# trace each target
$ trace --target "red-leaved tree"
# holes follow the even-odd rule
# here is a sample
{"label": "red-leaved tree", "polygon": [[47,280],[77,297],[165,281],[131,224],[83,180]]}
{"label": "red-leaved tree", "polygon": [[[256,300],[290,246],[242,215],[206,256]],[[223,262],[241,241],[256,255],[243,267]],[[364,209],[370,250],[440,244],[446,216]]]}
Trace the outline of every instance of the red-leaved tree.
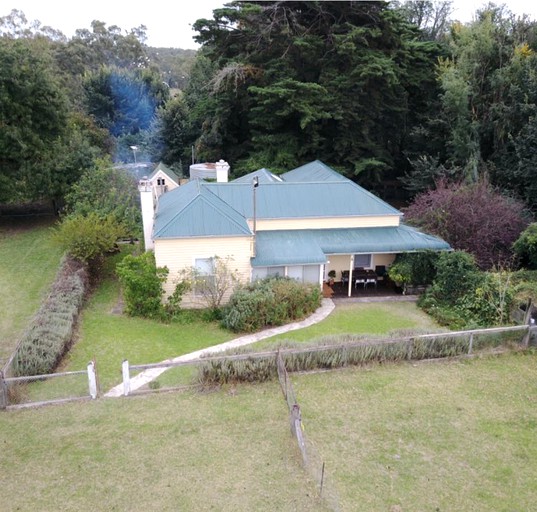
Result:
{"label": "red-leaved tree", "polygon": [[479,266],[484,270],[496,266],[509,266],[513,259],[512,244],[529,223],[529,216],[522,202],[505,196],[498,192],[485,180],[473,184],[450,183],[446,181],[438,181],[436,189],[425,192],[417,196],[409,207],[404,210],[406,221],[420,227],[429,232],[441,237],[455,249],[466,251],[474,255]]}

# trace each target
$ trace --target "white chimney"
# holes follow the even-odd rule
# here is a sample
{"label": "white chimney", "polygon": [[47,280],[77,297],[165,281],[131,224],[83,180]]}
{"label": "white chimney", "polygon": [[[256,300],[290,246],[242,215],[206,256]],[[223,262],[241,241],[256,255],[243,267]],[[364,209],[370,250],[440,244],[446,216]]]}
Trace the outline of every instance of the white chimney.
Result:
{"label": "white chimney", "polygon": [[147,251],[154,248],[153,238],[152,240],[155,208],[154,194],[151,181],[146,177],[145,177],[139,180],[138,189],[140,193],[141,203],[141,207],[143,226],[145,249]]}
{"label": "white chimney", "polygon": [[230,167],[230,166],[227,162],[222,159],[221,159],[215,164],[216,172],[216,178],[218,183],[223,183],[228,182],[228,174]]}

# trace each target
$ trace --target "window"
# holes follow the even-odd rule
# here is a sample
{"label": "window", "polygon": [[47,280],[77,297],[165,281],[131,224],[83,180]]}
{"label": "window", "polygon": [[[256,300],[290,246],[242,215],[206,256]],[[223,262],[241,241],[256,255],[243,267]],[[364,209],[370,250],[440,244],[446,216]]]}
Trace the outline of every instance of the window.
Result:
{"label": "window", "polygon": [[286,267],[285,266],[265,267],[256,267],[252,269],[252,281],[259,279],[263,279],[267,277],[275,277],[277,276],[282,277],[286,275],[290,278],[305,283],[319,283],[320,269],[320,265],[295,265]]}
{"label": "window", "polygon": [[274,267],[267,267],[267,276],[272,277],[284,277],[285,275],[285,267],[283,266],[278,266]]}
{"label": "window", "polygon": [[320,277],[320,266],[318,265],[305,265],[304,268],[304,276],[303,281],[306,283],[319,283]]}
{"label": "window", "polygon": [[258,280],[259,279],[263,279],[267,277],[267,267],[254,267],[252,270],[252,281]]}
{"label": "window", "polygon": [[157,185],[161,185],[164,186],[165,184],[165,179],[163,178],[158,178],[157,181]]}
{"label": "window", "polygon": [[303,282],[304,267],[300,265],[298,266],[289,266],[287,269],[287,276],[292,279],[294,279],[300,282]]}
{"label": "window", "polygon": [[371,267],[371,254],[358,254],[354,255],[354,266],[355,268],[359,267],[366,268]]}
{"label": "window", "polygon": [[320,269],[319,265],[302,265],[298,266],[291,266],[287,267],[287,276],[296,280],[300,282],[307,283],[319,283]]}
{"label": "window", "polygon": [[198,275],[196,280],[196,284],[194,288],[194,294],[202,294],[203,292],[202,288],[207,288],[214,287],[215,283],[215,277],[214,258],[210,257],[211,258],[195,258],[195,268]]}

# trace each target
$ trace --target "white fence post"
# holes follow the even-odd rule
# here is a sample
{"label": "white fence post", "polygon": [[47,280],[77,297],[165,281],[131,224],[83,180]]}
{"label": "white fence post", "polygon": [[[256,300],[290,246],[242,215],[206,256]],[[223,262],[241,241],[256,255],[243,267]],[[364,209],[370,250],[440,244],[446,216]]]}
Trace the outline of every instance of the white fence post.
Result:
{"label": "white fence post", "polygon": [[89,387],[89,393],[92,399],[97,399],[97,382],[96,378],[95,365],[94,361],[90,361],[87,366],[87,370]]}
{"label": "white fence post", "polygon": [[474,337],[473,333],[471,333],[469,339],[469,348],[468,353],[469,355],[472,354],[473,348],[473,337]]}
{"label": "white fence post", "polygon": [[124,360],[122,364],[123,383],[124,391],[124,396],[128,396],[130,392],[130,380],[129,365],[128,360]]}

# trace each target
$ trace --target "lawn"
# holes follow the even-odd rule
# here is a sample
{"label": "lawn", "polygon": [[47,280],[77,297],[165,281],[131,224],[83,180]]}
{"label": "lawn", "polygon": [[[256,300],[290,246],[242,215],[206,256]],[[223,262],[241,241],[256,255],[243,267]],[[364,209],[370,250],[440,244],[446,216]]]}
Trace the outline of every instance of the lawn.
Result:
{"label": "lawn", "polygon": [[0,473],[1,507],[3,512],[44,510],[191,511],[327,511],[316,496],[315,488],[300,467],[300,457],[289,432],[286,405],[277,383],[234,388],[203,394],[166,394],[124,399],[103,399],[98,401],[0,413],[0,441],[3,469]]}
{"label": "lawn", "polygon": [[335,310],[322,322],[306,328],[275,336],[263,341],[255,345],[265,347],[284,340],[291,340],[297,342],[307,342],[327,335],[348,334],[368,334],[377,335],[386,334],[391,331],[408,329],[433,331],[439,328],[433,319],[417,307],[414,302],[392,302],[364,303],[350,303],[338,304]]}
{"label": "lawn", "polygon": [[0,224],[0,309],[2,313],[0,317],[0,365],[8,359],[15,348],[21,335],[32,317],[38,310],[42,299],[54,279],[60,263],[62,252],[51,240],[51,230],[52,220],[45,220],[37,224],[33,220],[31,224],[21,222],[13,222],[8,225],[4,223]]}
{"label": "lawn", "polygon": [[64,371],[84,369],[89,361],[95,358],[102,391],[106,392],[113,386],[121,382],[121,364],[124,359],[128,359],[131,364],[140,364],[157,362],[230,340],[236,335],[219,327],[218,323],[194,321],[182,323],[176,322],[168,324],[153,320],[131,317],[118,313],[116,308],[120,297],[120,289],[117,280],[108,274],[91,298],[81,317],[78,339],[67,356],[62,367]]}
{"label": "lawn", "polygon": [[376,366],[365,369],[347,369],[325,373],[292,376],[301,409],[306,434],[331,470],[330,478],[337,488],[342,510],[393,511],[427,510],[432,511],[534,511],[537,498],[537,445],[534,441],[537,434],[536,383],[537,359],[534,353],[529,355],[516,354],[494,358],[449,362]]}
{"label": "lawn", "polygon": [[[4,470],[0,474],[3,510],[124,510],[319,511],[327,509],[319,502],[315,486],[302,469],[300,456],[288,430],[287,409],[277,382],[254,385],[240,385],[204,393],[165,393],[0,413],[0,440]],[[537,497],[537,444],[537,411],[535,407],[537,359],[535,353],[457,361],[413,364],[381,365],[291,376],[301,407],[305,435],[326,464],[326,489],[336,490],[341,511],[499,511],[532,511]]]}
{"label": "lawn", "polygon": [[[103,270],[103,281],[92,296],[81,317],[79,336],[62,366],[62,370],[79,370],[85,368],[89,360],[96,359],[102,392],[121,382],[121,362],[127,358],[132,365],[157,362],[228,341],[241,335],[221,328],[217,322],[205,322],[195,319],[190,321],[166,323],[145,319],[128,317],[118,312],[117,307],[120,297],[120,288],[113,272],[116,259],[111,259]],[[392,303],[338,305],[334,312],[324,321],[311,327],[272,338],[253,346],[261,348],[272,346],[282,338],[305,341],[327,334],[348,333],[385,333],[393,329],[417,328],[432,329],[437,325],[413,303]],[[193,372],[178,371],[180,383],[184,384],[184,376]],[[159,381],[167,383],[171,378],[162,377]]]}

